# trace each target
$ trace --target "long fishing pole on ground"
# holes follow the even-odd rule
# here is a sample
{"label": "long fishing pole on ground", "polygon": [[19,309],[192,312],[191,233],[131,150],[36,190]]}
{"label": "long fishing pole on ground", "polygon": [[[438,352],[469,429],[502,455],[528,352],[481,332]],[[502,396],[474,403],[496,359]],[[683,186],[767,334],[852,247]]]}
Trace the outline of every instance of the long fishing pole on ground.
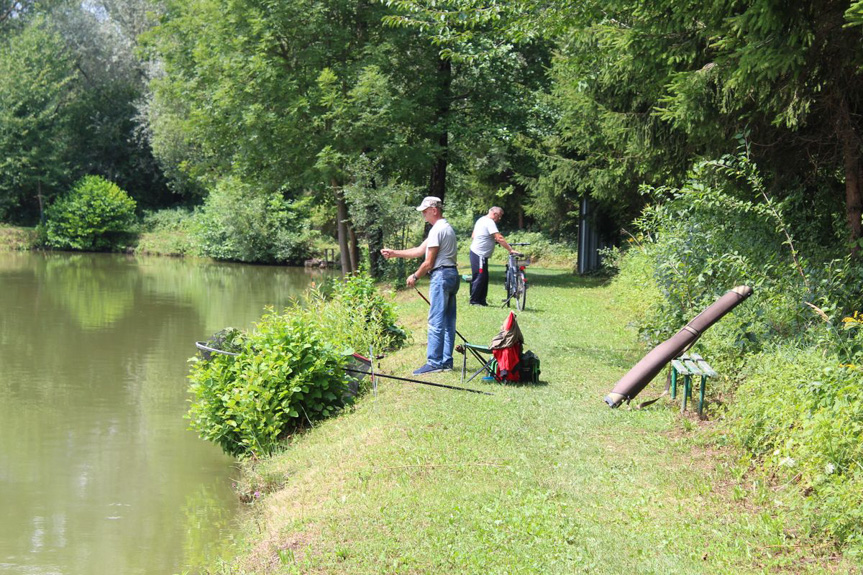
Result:
{"label": "long fishing pole on ground", "polygon": [[[376,382],[375,378],[380,377],[431,386],[463,391],[487,395],[495,395],[491,393],[478,390],[429,382],[413,379],[400,377],[378,373],[374,372],[374,355],[370,353],[371,359],[367,360],[369,363],[372,379],[374,383],[376,392]],[[206,345],[206,342],[199,342],[195,342],[198,349],[206,353],[216,353],[231,356],[238,356],[240,354],[217,349]],[[365,375],[369,375],[369,372],[345,367],[344,372]]]}
{"label": "long fishing pole on ground", "polygon": [[[380,377],[425,385],[463,391],[480,394],[489,395],[495,395],[484,391],[448,385],[395,376],[378,373],[374,373],[374,377]],[[362,371],[349,368],[343,368],[345,372],[366,375],[369,373]]]}
{"label": "long fishing pole on ground", "polygon": [[[496,374],[491,371],[486,365],[487,361],[480,355],[478,351],[472,348],[466,338],[457,330],[455,330],[456,335],[466,344],[463,348],[464,348],[466,354],[469,349],[472,354],[484,367],[497,382],[501,381]],[[431,307],[431,303],[418,288],[414,286],[415,290],[426,303]]]}

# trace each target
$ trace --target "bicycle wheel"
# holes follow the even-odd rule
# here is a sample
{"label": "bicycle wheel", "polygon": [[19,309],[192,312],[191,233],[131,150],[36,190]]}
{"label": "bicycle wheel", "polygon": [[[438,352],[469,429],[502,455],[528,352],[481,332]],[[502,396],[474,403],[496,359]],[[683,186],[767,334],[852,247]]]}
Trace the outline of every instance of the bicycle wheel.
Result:
{"label": "bicycle wheel", "polygon": [[521,272],[519,272],[517,277],[518,277],[516,284],[516,292],[515,296],[516,300],[517,308],[520,311],[524,311],[526,304],[526,296],[527,286],[525,282],[524,274]]}
{"label": "bicycle wheel", "polygon": [[510,302],[515,287],[514,284],[514,280],[511,266],[507,266],[505,273],[505,297],[503,301],[505,303],[506,307],[510,307]]}

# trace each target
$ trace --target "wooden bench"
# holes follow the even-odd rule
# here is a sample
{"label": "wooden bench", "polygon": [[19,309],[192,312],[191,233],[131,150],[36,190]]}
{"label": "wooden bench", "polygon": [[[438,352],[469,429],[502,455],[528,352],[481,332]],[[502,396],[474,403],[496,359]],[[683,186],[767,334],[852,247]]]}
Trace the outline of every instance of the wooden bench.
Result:
{"label": "wooden bench", "polygon": [[700,397],[698,407],[698,415],[702,416],[707,380],[709,378],[716,377],[717,373],[700,355],[692,353],[683,355],[671,361],[671,395],[672,399],[676,398],[678,376],[682,375],[684,380],[684,388],[681,406],[681,411],[686,411],[687,402],[692,396],[692,376],[701,377],[700,388]]}

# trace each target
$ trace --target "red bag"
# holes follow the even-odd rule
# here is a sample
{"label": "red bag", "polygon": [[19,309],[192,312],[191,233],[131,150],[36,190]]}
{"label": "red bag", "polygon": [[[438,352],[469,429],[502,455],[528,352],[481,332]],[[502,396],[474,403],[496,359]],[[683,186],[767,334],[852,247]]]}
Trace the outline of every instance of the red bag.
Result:
{"label": "red bag", "polygon": [[524,340],[516,321],[515,313],[510,312],[503,324],[501,330],[493,339],[489,347],[497,363],[497,372],[499,379],[507,381],[520,381],[520,372],[518,366],[520,359]]}

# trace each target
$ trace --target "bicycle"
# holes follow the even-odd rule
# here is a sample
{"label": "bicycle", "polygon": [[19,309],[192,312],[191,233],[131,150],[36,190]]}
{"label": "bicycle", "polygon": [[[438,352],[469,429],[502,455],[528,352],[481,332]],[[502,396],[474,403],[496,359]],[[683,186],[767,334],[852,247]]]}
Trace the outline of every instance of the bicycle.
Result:
{"label": "bicycle", "polygon": [[[515,298],[517,309],[523,311],[526,305],[526,293],[528,285],[525,275],[525,267],[530,264],[530,259],[518,259],[524,257],[524,253],[514,252],[508,256],[508,261],[506,265],[505,283],[506,297],[503,301],[503,306],[509,307],[511,299]],[[529,243],[512,243],[511,246],[525,246],[530,245]]]}

